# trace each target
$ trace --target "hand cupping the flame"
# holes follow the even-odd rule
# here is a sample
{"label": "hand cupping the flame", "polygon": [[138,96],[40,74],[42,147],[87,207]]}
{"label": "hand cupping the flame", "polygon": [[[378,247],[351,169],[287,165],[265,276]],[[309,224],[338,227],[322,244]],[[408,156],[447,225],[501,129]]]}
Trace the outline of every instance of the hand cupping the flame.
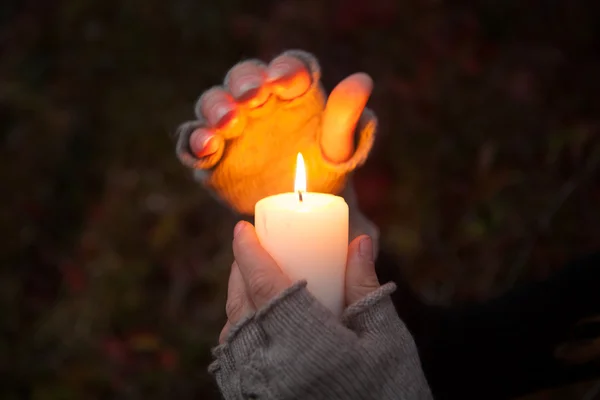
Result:
{"label": "hand cupping the flame", "polygon": [[[219,198],[240,214],[252,215],[257,201],[270,195],[290,191],[297,153],[302,153],[305,158],[310,191],[339,194],[345,189],[347,175],[366,160],[373,143],[376,124],[376,118],[365,106],[372,88],[372,81],[367,75],[360,73],[348,77],[335,88],[327,100],[320,84],[320,69],[316,60],[312,55],[302,51],[288,51],[277,57],[268,65],[256,60],[242,62],[229,71],[222,87],[215,87],[202,94],[195,109],[197,120],[183,123],[178,130],[177,155],[185,165],[195,170],[196,177]],[[354,134],[358,132],[358,146],[354,148]]]}

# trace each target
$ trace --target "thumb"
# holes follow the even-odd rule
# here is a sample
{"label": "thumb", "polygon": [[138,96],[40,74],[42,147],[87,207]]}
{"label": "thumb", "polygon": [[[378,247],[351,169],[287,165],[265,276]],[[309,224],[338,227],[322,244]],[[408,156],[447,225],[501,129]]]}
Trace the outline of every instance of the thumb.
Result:
{"label": "thumb", "polygon": [[234,256],[243,280],[245,284],[246,292],[257,309],[261,308],[271,300],[271,299],[290,286],[290,281],[283,273],[275,261],[267,251],[261,245],[253,225],[247,222],[241,220],[236,226],[234,230],[233,249]]}
{"label": "thumb", "polygon": [[380,285],[375,270],[373,252],[373,243],[370,237],[365,235],[361,235],[353,240],[349,246],[345,285],[346,301],[346,307],[365,297],[372,292],[379,288]]}
{"label": "thumb", "polygon": [[326,158],[330,161],[336,163],[341,163],[347,161],[352,155],[354,151],[354,135],[357,123],[364,109],[372,90],[373,84],[372,80],[367,74],[361,73],[356,73],[346,78],[336,86],[330,95],[323,115],[321,143],[321,148]]}

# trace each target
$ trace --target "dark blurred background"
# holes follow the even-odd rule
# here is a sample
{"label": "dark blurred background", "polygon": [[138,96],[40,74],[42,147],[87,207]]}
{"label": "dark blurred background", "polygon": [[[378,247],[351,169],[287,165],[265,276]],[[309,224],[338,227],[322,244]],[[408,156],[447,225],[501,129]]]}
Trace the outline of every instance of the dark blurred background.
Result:
{"label": "dark blurred background", "polygon": [[[316,54],[322,63],[325,86],[330,90],[342,77],[360,70],[372,75],[376,85],[370,104],[381,120],[379,143],[368,165],[355,177],[362,207],[382,228],[384,245],[395,252],[411,282],[428,301],[442,305],[485,300],[523,281],[545,278],[571,257],[600,247],[599,126],[600,106],[600,3],[596,0],[490,0],[468,1],[416,0],[220,0],[2,0],[0,7],[0,128],[1,186],[0,366],[2,399],[214,399],[219,398],[206,369],[224,319],[225,292],[230,262],[231,229],[236,219],[192,181],[191,174],[175,159],[172,135],[178,123],[192,118],[193,102],[202,91],[221,81],[228,68],[242,58],[257,57],[266,61],[287,48],[303,48]],[[593,399],[596,385],[589,383],[537,395],[545,399]]]}

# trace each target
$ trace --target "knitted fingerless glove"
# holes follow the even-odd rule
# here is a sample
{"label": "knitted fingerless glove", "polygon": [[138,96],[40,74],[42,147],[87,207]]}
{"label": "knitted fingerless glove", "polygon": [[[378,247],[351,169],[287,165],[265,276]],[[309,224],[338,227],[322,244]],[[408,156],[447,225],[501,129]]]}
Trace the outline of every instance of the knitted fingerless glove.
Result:
{"label": "knitted fingerless glove", "polygon": [[198,113],[198,120],[182,124],[178,129],[176,151],[179,158],[183,164],[195,170],[195,177],[219,198],[240,214],[253,215],[256,202],[266,196],[293,191],[297,153],[301,152],[304,156],[307,172],[308,191],[340,194],[345,187],[347,175],[366,160],[373,144],[376,127],[376,118],[372,112],[365,110],[358,124],[357,131],[359,136],[356,151],[348,161],[338,164],[330,162],[324,157],[320,147],[320,141],[322,116],[325,105],[325,95],[320,84],[320,68],[314,56],[302,51],[289,51],[285,53],[304,61],[312,76],[312,85],[306,93],[292,100],[282,100],[273,93],[264,105],[245,112],[245,129],[238,137],[229,137],[227,132],[222,133],[227,144],[216,153],[203,158],[197,158],[190,149],[190,135],[198,128],[207,126]]}
{"label": "knitted fingerless glove", "polygon": [[299,282],[291,287],[258,312],[237,324],[230,332],[224,343],[213,350],[216,361],[209,367],[225,399],[264,399],[343,400],[366,399],[389,400],[430,400],[432,396],[421,368],[415,344],[406,327],[396,314],[390,296],[395,289],[394,283],[386,284],[346,310],[341,322],[335,318],[307,291],[305,282]]}

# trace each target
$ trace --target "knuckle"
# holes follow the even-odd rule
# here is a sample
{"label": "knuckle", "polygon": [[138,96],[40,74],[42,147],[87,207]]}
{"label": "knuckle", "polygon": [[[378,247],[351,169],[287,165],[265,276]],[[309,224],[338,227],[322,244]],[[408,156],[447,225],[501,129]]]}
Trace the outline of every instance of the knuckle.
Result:
{"label": "knuckle", "polygon": [[262,274],[257,274],[250,280],[249,285],[249,289],[253,296],[257,297],[261,299],[269,299],[275,296],[276,292],[275,285],[273,281],[269,278],[267,274],[261,273]]}
{"label": "knuckle", "polygon": [[[380,283],[376,274],[370,274],[366,276],[361,284],[361,286],[365,288],[366,289],[374,290],[380,287]],[[371,268],[374,268],[374,264],[372,263],[373,264]]]}
{"label": "knuckle", "polygon": [[243,305],[241,300],[239,296],[230,296],[226,303],[225,309],[228,320],[234,322],[240,318],[243,310]]}

